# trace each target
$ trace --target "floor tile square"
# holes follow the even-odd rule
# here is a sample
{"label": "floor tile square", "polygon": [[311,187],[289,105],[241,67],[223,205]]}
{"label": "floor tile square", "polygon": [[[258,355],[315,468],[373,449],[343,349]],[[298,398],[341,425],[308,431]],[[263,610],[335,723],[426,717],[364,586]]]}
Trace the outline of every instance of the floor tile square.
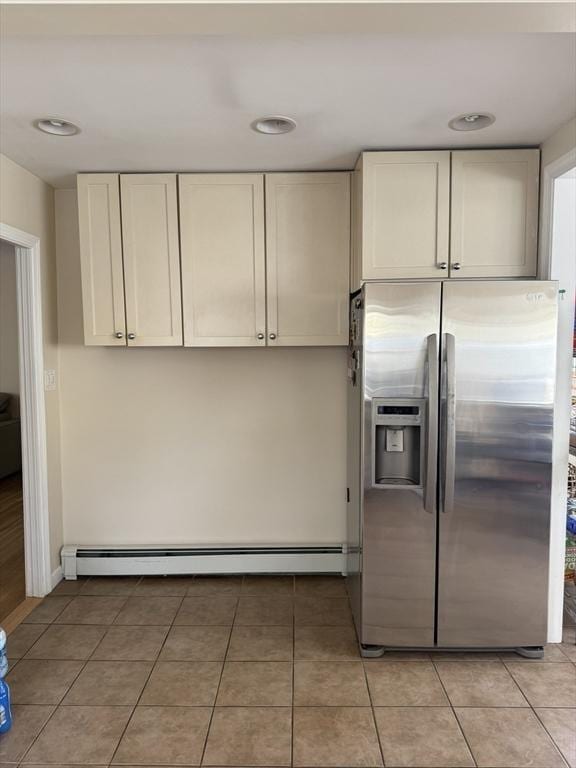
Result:
{"label": "floor tile square", "polygon": [[501,662],[436,662],[436,669],[452,705],[462,707],[527,707],[528,703],[510,674]]}
{"label": "floor tile square", "polygon": [[291,598],[281,597],[257,597],[247,596],[240,598],[235,621],[236,624],[245,626],[256,625],[266,626],[281,625],[291,626],[293,622],[293,602]]}
{"label": "floor tile square", "polygon": [[114,764],[141,765],[151,766],[160,764],[169,766],[186,765],[198,766],[201,760],[212,709],[200,707],[137,707],[123,736],[113,761]]}
{"label": "floor tile square", "polygon": [[571,768],[576,768],[576,708],[572,709],[541,709],[535,710],[538,716],[555,743],[562,753]]}
{"label": "floor tile square", "polygon": [[294,576],[275,576],[253,575],[244,577],[241,592],[242,596],[267,596],[278,595],[287,597],[294,595]]}
{"label": "floor tile square", "polygon": [[347,598],[346,584],[344,578],[339,576],[315,576],[297,575],[295,578],[295,594],[299,596],[308,597],[332,597]]}
{"label": "floor tile square", "polygon": [[215,701],[222,669],[222,663],[206,661],[190,662],[161,662],[157,662],[147,683],[139,703],[143,705],[160,706],[212,706]]}
{"label": "floor tile square", "polygon": [[47,596],[23,621],[24,624],[48,624],[53,622],[71,602],[73,598],[70,596],[61,596],[55,597]]}
{"label": "floor tile square", "polygon": [[488,768],[525,768],[535,766],[539,768],[563,768],[565,762],[536,716],[530,709],[514,708],[457,708],[456,713],[478,766]]}
{"label": "floor tile square", "polygon": [[61,707],[57,709],[38,738],[24,758],[24,763],[46,764],[50,763],[73,764],[109,764],[131,714],[132,707],[115,706],[111,707],[87,706],[85,707]]}
{"label": "floor tile square", "polygon": [[230,634],[230,626],[173,626],[169,632],[159,658],[164,661],[223,661],[226,655]]}
{"label": "floor tile square", "polygon": [[114,624],[119,625],[146,626],[152,625],[161,626],[168,625],[172,623],[182,602],[182,597],[146,597],[129,597],[124,606],[115,619]]}
{"label": "floor tile square", "polygon": [[107,630],[106,634],[92,656],[93,660],[128,661],[154,661],[158,656],[170,627],[148,626],[144,632],[141,627],[113,626]]}
{"label": "floor tile square", "polygon": [[55,705],[60,702],[83,667],[83,662],[55,660],[25,660],[20,661],[6,677],[11,689],[11,699],[14,704],[24,704]]}
{"label": "floor tile square", "polygon": [[353,708],[343,707],[295,707],[294,712],[294,766],[312,768],[319,766],[323,768],[371,768],[383,765],[371,708],[360,707]]}
{"label": "floor tile square", "polygon": [[185,597],[174,621],[174,625],[232,625],[236,609],[238,598],[231,596],[223,596],[218,595],[211,597]]}
{"label": "floor tile square", "polygon": [[23,657],[50,625],[34,624],[20,624],[7,636],[7,655],[12,659],[18,659]]}
{"label": "floor tile square", "polygon": [[271,766],[291,766],[291,709],[287,707],[227,707],[215,709],[208,736],[203,765],[208,766]]}
{"label": "floor tile square", "polygon": [[106,633],[106,627],[91,625],[58,625],[54,624],[49,627],[29,651],[26,656],[27,659],[48,659],[85,660],[89,658]]}
{"label": "floor tile square", "polygon": [[358,661],[296,661],[294,667],[294,705],[307,707],[318,706],[367,706],[371,704],[362,663]]}
{"label": "floor tile square", "polygon": [[80,595],[95,596],[129,596],[133,594],[136,587],[140,580],[140,577],[117,577],[110,576],[106,577],[90,577],[82,586],[79,593]]}
{"label": "floor tile square", "polygon": [[573,663],[576,663],[576,644],[572,643],[566,643],[564,642],[559,645],[559,647],[562,653],[567,659]]}
{"label": "floor tile square", "polygon": [[100,661],[90,661],[84,668],[69,690],[62,703],[64,705],[88,705],[92,704],[105,705],[136,705],[152,669],[152,662]]}
{"label": "floor tile square", "polygon": [[391,768],[465,768],[475,764],[451,707],[384,707],[374,709],[385,765]]}
{"label": "floor tile square", "polygon": [[226,662],[218,691],[217,706],[234,706],[238,707],[247,706],[290,706],[292,702],[292,677],[293,671],[291,662]]}
{"label": "floor tile square", "polygon": [[61,624],[84,624],[107,625],[111,625],[127,599],[123,597],[78,596],[73,599],[56,619],[56,623]]}
{"label": "floor tile square", "polygon": [[576,668],[573,664],[553,663],[534,663],[530,664],[518,663],[508,663],[507,667],[532,707],[552,708],[557,707],[573,707],[576,700]]}
{"label": "floor tile square", "polygon": [[351,660],[360,659],[359,647],[354,627],[323,627],[295,626],[295,642],[294,655],[296,660]]}
{"label": "floor tile square", "polygon": [[422,707],[447,706],[449,703],[432,662],[418,661],[399,661],[380,664],[366,664],[365,668],[373,706],[393,706],[397,707],[412,706]]}
{"label": "floor tile square", "polygon": [[78,577],[75,579],[64,579],[60,581],[50,594],[50,596],[76,596],[80,591],[88,577]]}
{"label": "floor tile square", "polygon": [[305,597],[295,597],[295,621],[296,625],[318,626],[347,626],[352,625],[352,615],[350,609],[348,600],[344,598],[327,598]]}
{"label": "floor tile square", "polygon": [[291,626],[245,626],[235,625],[232,630],[227,655],[228,661],[291,661],[293,657],[293,630]]}
{"label": "floor tile square", "polygon": [[193,582],[193,577],[164,576],[166,577],[144,577],[135,588],[134,592],[134,596],[153,596],[160,597],[167,596],[184,597],[188,589]]}
{"label": "floor tile square", "polygon": [[54,711],[55,706],[44,706],[12,705],[12,712],[13,722],[11,730],[0,737],[0,764],[7,763],[16,763],[20,761]]}
{"label": "floor tile square", "polygon": [[203,597],[209,595],[232,596],[239,596],[241,589],[243,580],[243,576],[195,576],[193,580],[188,587],[187,596],[194,597]]}

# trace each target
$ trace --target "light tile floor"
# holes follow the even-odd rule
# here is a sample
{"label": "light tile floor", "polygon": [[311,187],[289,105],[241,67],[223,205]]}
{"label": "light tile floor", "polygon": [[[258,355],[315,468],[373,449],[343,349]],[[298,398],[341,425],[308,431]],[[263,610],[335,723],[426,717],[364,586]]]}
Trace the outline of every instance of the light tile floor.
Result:
{"label": "light tile floor", "polygon": [[576,626],[566,626],[565,643],[547,648],[544,661],[527,661],[511,653],[467,654],[388,653],[382,660],[360,660],[343,580],[336,577],[283,577],[151,578],[97,578],[61,583],[8,638],[14,717],[13,731],[0,738],[0,765],[5,767],[80,766],[171,766],[343,768],[390,766],[453,768],[476,766],[491,768],[576,768]]}

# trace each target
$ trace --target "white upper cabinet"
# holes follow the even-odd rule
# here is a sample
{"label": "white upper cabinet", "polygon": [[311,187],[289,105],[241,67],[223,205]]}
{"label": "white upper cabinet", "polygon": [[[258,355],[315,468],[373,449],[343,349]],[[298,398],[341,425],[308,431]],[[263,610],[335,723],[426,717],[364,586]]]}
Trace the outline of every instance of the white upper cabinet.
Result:
{"label": "white upper cabinet", "polygon": [[130,174],[120,176],[121,190],[122,234],[124,262],[127,338],[129,346],[173,346],[182,344],[182,317],[178,228],[177,183],[175,174]]}
{"label": "white upper cabinet", "polygon": [[366,152],[361,156],[355,174],[355,233],[353,275],[353,288],[358,288],[361,280],[420,278],[442,277],[447,275],[449,235],[450,151],[412,151],[408,152]]}
{"label": "white upper cabinet", "polygon": [[126,346],[126,332],[120,212],[119,179],[118,174],[79,174],[78,179],[78,202],[84,329],[85,345],[97,345]]}
{"label": "white upper cabinet", "polygon": [[184,335],[184,345],[189,346],[254,346],[266,344],[264,209],[264,177],[260,174],[188,174],[179,176],[179,189]]}
{"label": "white upper cabinet", "polygon": [[348,314],[350,235],[350,173],[291,173],[266,175],[267,334],[269,345],[346,345],[348,341]]}
{"label": "white upper cabinet", "polygon": [[539,150],[499,150],[456,151],[452,153],[452,208],[451,231],[451,277],[536,277],[537,256]]}

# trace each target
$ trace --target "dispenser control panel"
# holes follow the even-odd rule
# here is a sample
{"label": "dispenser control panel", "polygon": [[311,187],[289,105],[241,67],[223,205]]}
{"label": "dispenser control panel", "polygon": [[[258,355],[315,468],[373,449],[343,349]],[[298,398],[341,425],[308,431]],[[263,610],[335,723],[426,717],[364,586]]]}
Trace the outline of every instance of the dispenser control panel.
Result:
{"label": "dispenser control panel", "polygon": [[392,486],[397,487],[423,488],[425,421],[426,401],[422,399],[400,399],[374,398],[372,402],[372,487],[384,488]]}

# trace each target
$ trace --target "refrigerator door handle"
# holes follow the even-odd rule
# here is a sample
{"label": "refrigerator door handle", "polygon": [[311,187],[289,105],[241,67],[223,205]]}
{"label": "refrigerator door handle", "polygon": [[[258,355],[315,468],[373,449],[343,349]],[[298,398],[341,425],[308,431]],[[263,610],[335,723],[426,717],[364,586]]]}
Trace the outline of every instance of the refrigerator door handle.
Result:
{"label": "refrigerator door handle", "polygon": [[445,362],[445,436],[444,445],[445,449],[444,472],[444,485],[442,513],[452,513],[454,502],[455,478],[455,453],[456,447],[455,402],[456,398],[455,387],[455,335],[445,332],[444,338]]}
{"label": "refrigerator door handle", "polygon": [[427,337],[428,390],[427,419],[427,450],[426,479],[424,503],[425,510],[430,514],[434,514],[436,507],[437,468],[438,452],[438,334],[432,334]]}

